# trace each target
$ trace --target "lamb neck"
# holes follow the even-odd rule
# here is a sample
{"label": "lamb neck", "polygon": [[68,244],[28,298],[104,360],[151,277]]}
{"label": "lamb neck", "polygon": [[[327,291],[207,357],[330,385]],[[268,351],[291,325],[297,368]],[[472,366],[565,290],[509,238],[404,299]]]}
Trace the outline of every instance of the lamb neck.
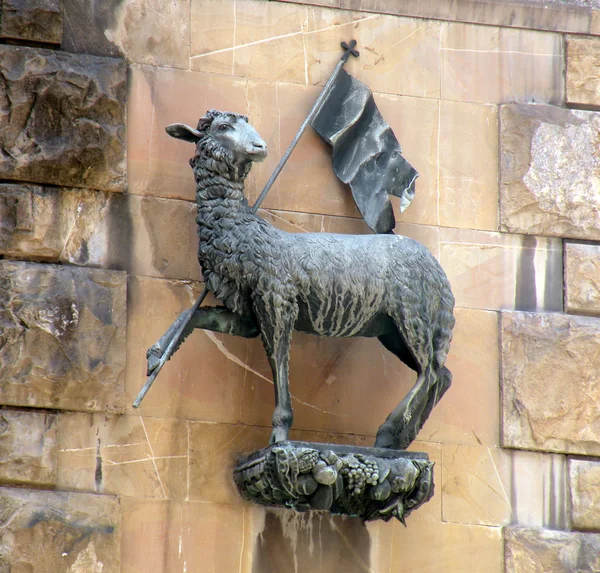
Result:
{"label": "lamb neck", "polygon": [[198,234],[202,244],[203,240],[207,242],[230,231],[236,226],[260,225],[261,221],[253,212],[244,195],[244,179],[233,180],[221,173],[204,169],[203,177],[196,177],[197,189],[196,193]]}
{"label": "lamb neck", "polygon": [[239,312],[247,311],[249,303],[248,296],[254,281],[248,279],[248,268],[242,272],[242,267],[250,258],[249,253],[265,235],[270,234],[271,226],[253,213],[244,195],[244,178],[234,180],[225,174],[204,168],[202,175],[196,171],[197,194],[197,218],[199,242],[198,256],[207,285],[213,294],[232,310]]}

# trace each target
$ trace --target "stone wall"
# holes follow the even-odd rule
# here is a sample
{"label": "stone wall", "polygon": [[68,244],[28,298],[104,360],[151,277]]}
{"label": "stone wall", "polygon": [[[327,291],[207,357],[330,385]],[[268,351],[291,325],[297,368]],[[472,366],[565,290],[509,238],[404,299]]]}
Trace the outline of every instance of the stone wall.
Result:
{"label": "stone wall", "polygon": [[[358,572],[449,571],[498,573],[592,571],[600,569],[600,429],[597,411],[600,323],[598,141],[600,13],[591,6],[461,0],[454,2],[371,0],[180,0],[52,0],[21,2],[4,0],[0,12],[0,571],[136,573],[330,571]],[[455,292],[457,324],[448,363],[455,380],[412,446],[435,461],[436,495],[406,523],[360,525],[354,520],[260,509],[242,502],[230,475],[237,455],[266,445],[274,399],[270,371],[260,342],[195,331],[165,368],[138,412],[131,405],[144,380],[146,350],[203,288],[195,254],[194,183],[188,161],[193,147],[168,137],[163,126],[177,121],[192,124],[210,107],[246,113],[268,144],[270,157],[251,172],[246,191],[254,200],[310,108],[339,57],[339,41],[356,38],[361,54],[347,69],[372,88],[378,105],[419,174],[415,203],[398,217],[397,231],[423,242],[442,263]],[[297,333],[292,349],[291,374],[296,439],[372,445],[377,427],[414,382],[414,374],[372,339],[319,339]],[[368,233],[349,194],[332,173],[329,149],[309,130],[265,201],[261,215],[280,228],[297,232]]]}

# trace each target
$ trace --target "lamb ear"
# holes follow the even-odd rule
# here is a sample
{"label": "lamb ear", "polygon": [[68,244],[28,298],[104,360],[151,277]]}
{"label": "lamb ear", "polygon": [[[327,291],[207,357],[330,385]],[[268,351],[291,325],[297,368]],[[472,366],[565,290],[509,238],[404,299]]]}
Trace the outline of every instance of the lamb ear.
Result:
{"label": "lamb ear", "polygon": [[195,129],[184,124],[176,123],[166,126],[165,131],[171,136],[175,138],[184,140],[192,143],[196,143],[201,137],[201,133]]}

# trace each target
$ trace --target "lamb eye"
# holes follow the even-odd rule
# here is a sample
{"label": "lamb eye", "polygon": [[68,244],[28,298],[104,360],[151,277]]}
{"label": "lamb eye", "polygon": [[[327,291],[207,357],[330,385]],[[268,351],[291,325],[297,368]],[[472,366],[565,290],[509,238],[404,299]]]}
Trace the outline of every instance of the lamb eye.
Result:
{"label": "lamb eye", "polygon": [[218,128],[219,131],[225,131],[231,128],[231,125],[227,124],[220,124]]}

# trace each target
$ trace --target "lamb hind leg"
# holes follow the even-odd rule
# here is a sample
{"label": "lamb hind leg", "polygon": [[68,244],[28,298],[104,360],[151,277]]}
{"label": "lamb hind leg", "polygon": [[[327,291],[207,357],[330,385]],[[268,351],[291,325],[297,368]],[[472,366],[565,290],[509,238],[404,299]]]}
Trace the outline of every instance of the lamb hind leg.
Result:
{"label": "lamb hind leg", "polygon": [[[416,392],[412,401],[413,407],[409,405],[404,405],[404,401],[400,405],[390,416],[392,419],[395,415],[396,425],[393,448],[397,449],[405,449],[414,440],[428,418],[433,408],[439,401],[451,384],[452,376],[449,370],[444,366],[434,371],[431,369],[434,381],[425,385]],[[409,411],[412,415],[408,416]]]}
{"label": "lamb hind leg", "polygon": [[424,424],[436,400],[436,378],[432,367],[428,365],[424,371],[420,373],[414,386],[400,403],[390,414],[378,430],[376,439],[375,447],[395,449],[406,449],[414,439]]}
{"label": "lamb hind leg", "polygon": [[[233,313],[224,307],[200,307],[188,323],[178,346],[174,349],[173,354],[179,346],[196,327],[222,333],[251,338],[258,336],[260,332],[258,326],[252,316],[241,316]],[[192,310],[192,308],[182,312],[159,341],[149,348],[146,354],[147,358],[147,376],[155,369],[171,341],[181,326],[188,318]]]}

